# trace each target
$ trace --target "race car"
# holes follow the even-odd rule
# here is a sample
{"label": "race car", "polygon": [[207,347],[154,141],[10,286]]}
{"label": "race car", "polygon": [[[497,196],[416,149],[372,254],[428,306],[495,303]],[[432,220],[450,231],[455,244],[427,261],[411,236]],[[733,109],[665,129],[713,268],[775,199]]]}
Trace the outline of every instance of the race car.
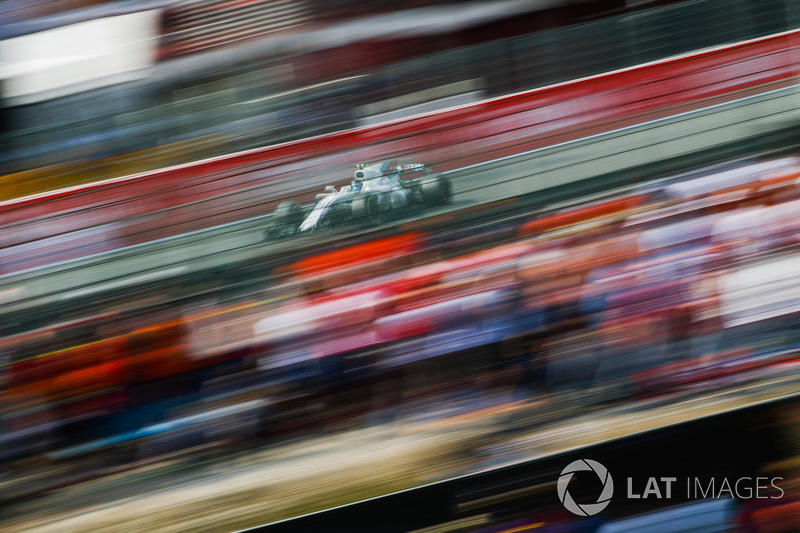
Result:
{"label": "race car", "polygon": [[351,183],[337,190],[335,186],[327,186],[324,193],[317,195],[314,203],[306,206],[290,201],[280,203],[274,213],[271,226],[267,229],[266,238],[271,239],[326,230],[347,225],[356,225],[364,227],[377,226],[389,220],[421,211],[429,207],[448,204],[452,199],[452,185],[447,177],[433,173],[431,166],[425,163],[404,163],[395,159],[374,165],[358,165]]}

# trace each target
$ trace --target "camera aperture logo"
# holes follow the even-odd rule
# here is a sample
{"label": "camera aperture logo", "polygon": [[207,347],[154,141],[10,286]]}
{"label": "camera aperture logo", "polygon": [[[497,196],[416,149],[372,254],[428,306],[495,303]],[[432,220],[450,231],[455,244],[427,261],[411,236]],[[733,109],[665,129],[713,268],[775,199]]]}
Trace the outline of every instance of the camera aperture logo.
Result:
{"label": "camera aperture logo", "polygon": [[[771,477],[751,477],[747,476],[736,478],[702,477],[688,476],[684,478],[675,476],[669,477],[639,476],[638,481],[631,477],[626,478],[627,491],[623,498],[628,500],[659,499],[703,500],[729,498],[740,500],[759,499],[781,499],[785,493],[779,483],[785,479],[779,476]],[[561,473],[557,482],[557,493],[561,502],[568,511],[580,516],[593,516],[603,511],[609,504],[614,492],[614,483],[608,469],[597,461],[589,459],[579,459],[570,463]],[[593,472],[599,479],[602,484],[602,491],[595,503],[577,503],[567,488],[577,472]]]}
{"label": "camera aperture logo", "polygon": [[[613,479],[606,468],[598,462],[590,459],[580,459],[568,464],[561,473],[557,483],[557,490],[558,496],[565,508],[574,514],[581,516],[592,516],[600,512],[606,508],[612,497],[614,489]],[[568,491],[568,486],[574,474],[580,471],[593,471],[598,477],[603,485],[602,491],[596,503],[580,504],[576,502]]]}

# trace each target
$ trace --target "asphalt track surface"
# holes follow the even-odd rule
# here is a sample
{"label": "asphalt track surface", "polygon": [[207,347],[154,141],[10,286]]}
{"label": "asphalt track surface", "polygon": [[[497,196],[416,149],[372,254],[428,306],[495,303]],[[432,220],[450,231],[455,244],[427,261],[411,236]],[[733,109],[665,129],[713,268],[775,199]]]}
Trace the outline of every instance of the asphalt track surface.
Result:
{"label": "asphalt track surface", "polygon": [[[568,191],[563,201],[576,201],[582,198],[581,191],[598,176],[605,176],[610,190],[620,186],[613,176],[622,176],[631,169],[668,160],[687,158],[700,150],[714,150],[734,143],[752,140],[755,148],[762,138],[800,123],[800,84],[768,92],[576,140],[446,172],[454,185],[454,200],[451,205],[426,211],[418,216],[390,223],[404,227],[417,227],[416,220],[430,219],[493,202],[533,195],[558,187]],[[361,239],[370,232],[349,229],[268,243],[263,239],[271,214],[252,218],[91,256],[10,274],[0,277],[0,300],[6,313],[20,312],[34,305],[64,304],[116,290],[126,290],[141,284],[176,278],[210,270],[222,270],[244,262],[261,260],[336,239],[342,244]]]}

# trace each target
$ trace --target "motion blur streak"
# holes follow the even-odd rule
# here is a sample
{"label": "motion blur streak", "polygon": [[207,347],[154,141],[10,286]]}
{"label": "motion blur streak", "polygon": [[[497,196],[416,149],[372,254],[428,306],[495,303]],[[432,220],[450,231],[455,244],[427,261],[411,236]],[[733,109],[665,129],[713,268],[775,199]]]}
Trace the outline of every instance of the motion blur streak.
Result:
{"label": "motion blur streak", "polygon": [[[180,0],[129,2],[6,2],[0,9],[0,113],[0,529],[11,531],[212,531],[241,529],[444,480],[457,485],[435,527],[406,508],[404,525],[368,522],[367,530],[516,531],[665,531],[686,525],[744,531],[790,531],[797,528],[800,364],[800,105],[800,9],[790,0],[456,2],[452,1]],[[690,475],[780,476],[781,497],[756,501],[738,496],[686,502],[611,502],[599,515],[577,521],[557,500],[558,460],[579,447],[626,456],[637,469],[661,446]],[[486,484],[466,474],[493,472]],[[731,443],[705,446],[715,434]],[[575,496],[592,492],[572,484]],[[535,472],[520,469],[536,458]]]}

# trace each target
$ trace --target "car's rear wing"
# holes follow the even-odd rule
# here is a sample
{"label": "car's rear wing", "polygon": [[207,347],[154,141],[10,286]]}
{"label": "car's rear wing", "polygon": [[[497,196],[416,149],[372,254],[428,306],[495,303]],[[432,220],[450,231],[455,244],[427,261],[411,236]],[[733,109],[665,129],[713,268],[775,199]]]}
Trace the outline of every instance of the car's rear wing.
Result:
{"label": "car's rear wing", "polygon": [[431,164],[423,162],[401,162],[403,163],[398,162],[394,169],[402,175],[405,175],[413,173],[418,173],[429,174],[433,171],[433,167]]}
{"label": "car's rear wing", "polygon": [[417,173],[430,174],[433,170],[432,164],[428,163],[415,161],[411,159],[403,160],[391,160],[385,161],[379,165],[375,164],[370,164],[364,163],[356,165],[356,178],[367,176],[365,171],[362,176],[358,176],[358,171],[364,171],[371,168],[378,170],[379,175],[399,174],[403,176]]}

